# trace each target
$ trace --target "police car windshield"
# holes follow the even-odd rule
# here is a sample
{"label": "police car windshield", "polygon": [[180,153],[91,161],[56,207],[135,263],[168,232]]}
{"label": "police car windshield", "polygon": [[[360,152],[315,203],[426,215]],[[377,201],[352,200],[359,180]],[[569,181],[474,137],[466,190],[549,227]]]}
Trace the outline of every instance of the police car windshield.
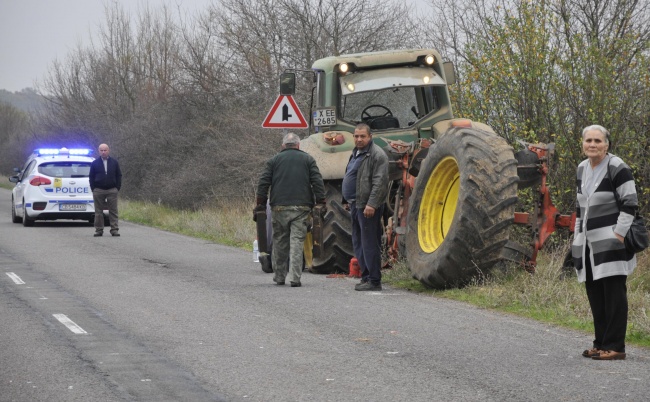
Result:
{"label": "police car windshield", "polygon": [[90,162],[47,162],[39,165],[38,170],[41,174],[52,177],[75,178],[88,177],[90,169]]}

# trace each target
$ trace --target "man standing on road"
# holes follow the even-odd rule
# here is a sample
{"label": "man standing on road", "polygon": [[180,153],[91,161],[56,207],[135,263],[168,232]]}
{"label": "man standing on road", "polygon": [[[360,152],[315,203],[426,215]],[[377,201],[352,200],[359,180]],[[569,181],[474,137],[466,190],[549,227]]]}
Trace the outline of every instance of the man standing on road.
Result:
{"label": "man standing on road", "polygon": [[352,239],[354,254],[358,261],[362,274],[361,282],[354,287],[356,291],[377,291],[382,290],[381,281],[381,237],[383,232],[382,223],[383,207],[388,191],[388,158],[385,152],[372,141],[372,135],[369,125],[362,123],[356,126],[354,133],[355,146],[349,159],[342,185],[342,195],[345,203],[349,205],[352,221]]}
{"label": "man standing on road", "polygon": [[104,227],[103,209],[109,209],[110,232],[112,236],[120,236],[118,224],[118,193],[121,187],[121,182],[122,174],[117,160],[109,156],[110,151],[107,144],[101,144],[98,149],[100,156],[91,163],[89,178],[90,187],[93,194],[95,213],[94,225],[95,229],[94,237],[99,237],[103,235]]}
{"label": "man standing on road", "polygon": [[[256,195],[256,205],[255,210],[265,210],[270,187],[270,200],[273,235],[272,236],[273,245],[272,262],[274,274],[273,281],[278,285],[284,285],[286,276],[288,277],[292,287],[300,287],[303,261],[303,244],[307,233],[309,213],[314,205],[314,198],[321,204],[326,204],[324,185],[320,172],[313,157],[299,149],[300,139],[295,133],[288,133],[283,138],[281,151],[269,160],[259,180]],[[287,264],[289,260],[289,271],[287,275]]]}

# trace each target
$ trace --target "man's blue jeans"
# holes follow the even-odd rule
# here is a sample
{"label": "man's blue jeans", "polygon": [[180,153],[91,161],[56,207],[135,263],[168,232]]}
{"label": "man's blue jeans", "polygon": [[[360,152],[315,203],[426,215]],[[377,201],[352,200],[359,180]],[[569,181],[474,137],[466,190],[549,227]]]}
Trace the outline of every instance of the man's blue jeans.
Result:
{"label": "man's blue jeans", "polygon": [[362,274],[362,281],[369,281],[375,285],[381,284],[381,239],[383,232],[383,206],[377,209],[373,217],[367,219],[363,214],[363,209],[358,209],[353,201],[350,205],[350,209],[352,220],[352,240],[355,257],[357,258]]}

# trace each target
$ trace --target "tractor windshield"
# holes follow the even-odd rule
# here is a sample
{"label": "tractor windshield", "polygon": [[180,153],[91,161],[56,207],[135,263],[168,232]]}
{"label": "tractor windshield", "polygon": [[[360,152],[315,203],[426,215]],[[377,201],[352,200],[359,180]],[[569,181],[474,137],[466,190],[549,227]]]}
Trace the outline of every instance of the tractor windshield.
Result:
{"label": "tractor windshield", "polygon": [[445,87],[445,82],[433,69],[424,67],[402,67],[397,68],[363,71],[357,72],[340,77],[340,89],[343,96],[341,107],[341,118],[352,123],[366,122],[373,130],[405,128],[410,126],[420,119],[438,108],[435,87]]}

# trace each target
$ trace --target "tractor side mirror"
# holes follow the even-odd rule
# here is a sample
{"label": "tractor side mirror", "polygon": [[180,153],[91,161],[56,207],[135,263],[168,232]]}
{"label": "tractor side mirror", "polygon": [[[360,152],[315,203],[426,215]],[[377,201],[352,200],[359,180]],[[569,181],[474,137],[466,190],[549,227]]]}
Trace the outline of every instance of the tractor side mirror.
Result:
{"label": "tractor side mirror", "polygon": [[456,83],[456,79],[454,67],[452,62],[448,61],[443,63],[443,68],[447,84],[452,85]]}
{"label": "tractor side mirror", "polygon": [[286,72],[281,74],[280,79],[280,95],[294,95],[296,86],[295,81],[295,73]]}

